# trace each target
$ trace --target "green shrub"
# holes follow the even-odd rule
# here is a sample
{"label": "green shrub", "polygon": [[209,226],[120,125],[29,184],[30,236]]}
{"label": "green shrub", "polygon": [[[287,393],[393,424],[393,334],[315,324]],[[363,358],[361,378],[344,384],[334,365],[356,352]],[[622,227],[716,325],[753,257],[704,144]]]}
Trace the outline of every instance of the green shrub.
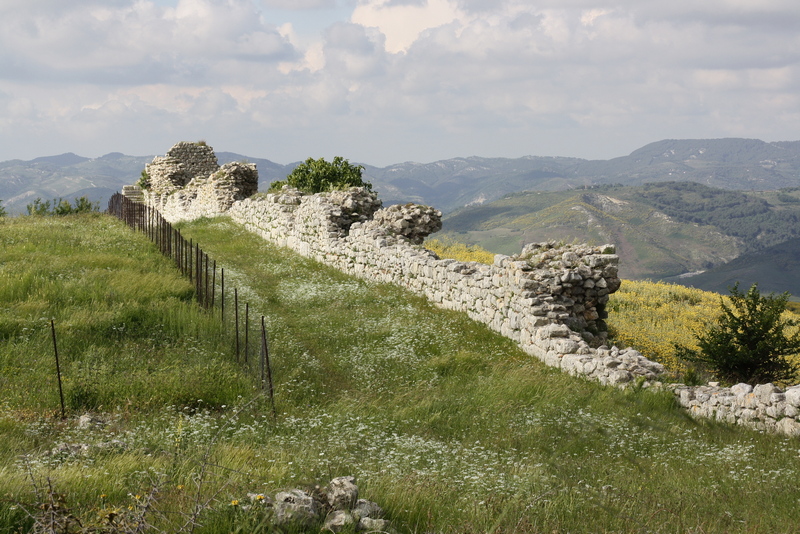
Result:
{"label": "green shrub", "polygon": [[26,206],[28,215],[46,216],[51,215],[69,215],[73,214],[99,212],[99,202],[92,202],[85,196],[77,198],[74,202],[74,206],[67,200],[59,198],[52,201],[44,201],[40,198],[37,198],[31,203]]}
{"label": "green shrub", "polygon": [[800,332],[788,336],[786,329],[798,325],[798,320],[782,318],[787,306],[789,294],[761,296],[756,283],[745,293],[740,291],[737,284],[730,289],[731,308],[721,301],[722,312],[716,325],[697,336],[699,351],[678,345],[676,348],[682,358],[705,366],[719,379],[732,383],[746,382],[753,385],[761,383],[794,380],[799,368],[785,358],[800,352]]}
{"label": "green shrub", "polygon": [[0,199],[0,217],[2,217],[6,216],[6,211],[2,206],[2,199]]}
{"label": "green shrub", "polygon": [[34,215],[43,216],[47,215],[51,213],[51,201],[44,201],[40,198],[36,198],[33,202],[28,204],[26,207],[28,215]]}
{"label": "green shrub", "polygon": [[279,190],[286,184],[308,194],[345,189],[352,187],[365,187],[371,191],[371,184],[362,180],[363,166],[350,164],[349,161],[337,156],[332,162],[328,162],[323,158],[317,159],[309,158],[298,166],[287,176],[286,180],[276,181],[270,185],[270,190]]}
{"label": "green shrub", "polygon": [[150,188],[150,177],[146,170],[143,170],[138,181],[136,185],[145,190]]}

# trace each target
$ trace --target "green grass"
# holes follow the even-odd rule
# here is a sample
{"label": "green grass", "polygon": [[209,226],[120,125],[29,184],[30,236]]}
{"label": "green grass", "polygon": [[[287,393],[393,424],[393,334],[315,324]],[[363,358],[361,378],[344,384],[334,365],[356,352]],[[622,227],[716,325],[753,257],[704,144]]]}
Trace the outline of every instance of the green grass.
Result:
{"label": "green grass", "polygon": [[735,238],[723,235],[717,228],[677,219],[668,220],[657,214],[653,206],[644,201],[641,188],[625,187],[589,191],[529,192],[510,195],[486,205],[466,208],[445,218],[443,222],[443,236],[470,242],[495,253],[518,254],[523,243],[553,240],[594,244],[615,243],[621,259],[620,274],[626,279],[656,279],[708,268],[709,264],[720,264],[733,258],[742,252],[742,244]]}
{"label": "green grass", "polygon": [[199,311],[193,300],[193,287],[141,236],[132,234],[122,225],[102,215],[82,217],[26,217],[7,219],[0,228],[0,343],[0,368],[3,372],[0,400],[14,410],[48,411],[59,405],[50,321],[54,321],[65,379],[65,397],[71,410],[118,410],[127,405],[136,405],[138,409],[160,408],[166,404],[185,404],[202,397],[215,404],[231,402],[252,388],[226,356],[230,345],[217,320]]}
{"label": "green grass", "polygon": [[[363,497],[379,502],[401,532],[792,532],[800,520],[796,482],[800,469],[798,440],[692,419],[677,407],[670,394],[636,390],[620,391],[561,374],[528,357],[511,342],[458,313],[442,310],[394,286],[361,281],[266,243],[222,218],[183,225],[184,236],[195,238],[226,270],[226,286],[239,288],[241,299],[250,303],[253,323],[263,313],[269,332],[278,417],[273,420],[268,403],[252,389],[251,374],[232,364],[229,350],[208,350],[206,364],[232,370],[229,380],[213,379],[226,392],[230,381],[241,385],[233,400],[184,404],[179,394],[157,407],[154,401],[104,405],[100,412],[105,424],[78,429],[73,418],[63,423],[53,418],[52,394],[35,402],[7,392],[0,413],[0,494],[12,494],[0,507],[0,533],[23,519],[10,501],[31,502],[30,472],[41,485],[48,476],[78,513],[94,517],[111,505],[126,510],[154,483],[161,489],[151,521],[170,533],[177,531],[194,504],[207,503],[196,532],[228,532],[240,527],[250,529],[261,516],[231,506],[232,500],[247,501],[247,494],[325,482],[334,476],[355,475]],[[100,248],[95,240],[113,240],[122,257],[135,257],[142,271],[170,275],[170,265],[137,236],[100,217],[74,220],[72,230],[89,241],[76,247]],[[139,336],[127,331],[114,338],[119,348],[91,360],[112,365],[141,353]],[[8,272],[7,253],[15,252],[6,231],[13,228],[18,242],[44,222],[12,220],[2,225],[2,273]],[[189,333],[189,320],[165,326],[167,339],[203,346],[210,324]],[[26,364],[2,351],[4,364],[35,369],[25,380],[46,379],[52,367],[49,355]],[[47,344],[38,331],[24,342],[19,325],[0,348],[25,343],[44,351]],[[163,281],[164,295],[150,294],[150,307],[163,300],[190,303]],[[89,444],[84,452],[52,451],[60,442]],[[44,250],[30,268],[39,272],[56,261]],[[58,311],[70,298],[63,294],[60,305],[49,309],[63,320],[79,316],[79,307],[69,313]],[[96,327],[74,321],[74,331],[90,339]],[[161,390],[186,381],[178,373],[155,386]],[[16,315],[3,297],[3,329]],[[153,360],[153,374],[181,361]],[[69,253],[53,243],[50,254]],[[77,367],[71,359],[68,374],[91,366]],[[161,358],[181,349],[168,345]],[[63,228],[59,242],[69,241],[69,231]],[[94,255],[84,249],[71,260]],[[3,369],[2,380],[18,380]],[[13,295],[32,294],[12,287]]]}

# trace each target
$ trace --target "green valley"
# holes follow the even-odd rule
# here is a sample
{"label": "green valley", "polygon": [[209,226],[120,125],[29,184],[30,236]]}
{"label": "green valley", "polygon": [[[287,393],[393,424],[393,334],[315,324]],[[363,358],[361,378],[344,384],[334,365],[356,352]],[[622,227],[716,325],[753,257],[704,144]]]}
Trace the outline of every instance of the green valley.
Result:
{"label": "green valley", "polygon": [[[600,186],[560,192],[528,192],[512,194],[492,203],[463,209],[444,218],[443,234],[500,253],[513,254],[525,243],[550,240],[616,244],[621,260],[620,271],[623,277],[634,279],[664,279],[687,273],[706,271],[725,264],[744,254],[758,254],[782,243],[791,243],[800,233],[800,200],[794,188],[771,193],[747,193],[714,188],[691,182],[658,182],[635,187],[617,186]],[[800,295],[800,286],[794,284],[784,289]]]}

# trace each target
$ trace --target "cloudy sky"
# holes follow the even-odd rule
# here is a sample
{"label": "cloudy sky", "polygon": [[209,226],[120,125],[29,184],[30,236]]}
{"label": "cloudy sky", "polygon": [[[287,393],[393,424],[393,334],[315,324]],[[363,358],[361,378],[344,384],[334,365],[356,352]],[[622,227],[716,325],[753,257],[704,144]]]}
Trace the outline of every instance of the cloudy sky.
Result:
{"label": "cloudy sky", "polygon": [[0,161],[72,152],[92,158],[113,151],[134,155],[164,154],[177,140],[205,140],[216,149],[287,163],[310,157],[341,157],[379,166],[406,161],[428,162],[458,156],[572,156],[603,159],[624,155],[649,142],[667,138],[749,137],[771,141],[800,139],[800,1],[791,0],[0,0]]}

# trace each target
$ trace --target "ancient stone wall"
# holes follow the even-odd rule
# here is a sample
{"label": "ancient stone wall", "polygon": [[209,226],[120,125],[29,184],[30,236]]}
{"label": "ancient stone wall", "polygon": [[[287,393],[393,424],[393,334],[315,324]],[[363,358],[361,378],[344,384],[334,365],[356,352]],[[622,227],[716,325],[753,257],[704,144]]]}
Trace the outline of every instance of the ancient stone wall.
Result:
{"label": "ancient stone wall", "polygon": [[145,171],[149,177],[147,187],[152,192],[156,194],[169,194],[186,186],[192,180],[197,177],[205,177],[217,171],[219,167],[213,148],[204,144],[185,142],[179,142],[170,149],[164,157],[157,156],[150,164],[146,165]]}
{"label": "ancient stone wall", "polygon": [[[401,285],[445,308],[459,310],[519,343],[523,349],[551,366],[610,385],[624,386],[639,383],[642,387],[669,388],[693,415],[800,436],[800,385],[783,391],[771,384],[753,387],[742,384],[727,389],[713,386],[690,387],[680,384],[662,384],[659,379],[664,367],[643,357],[637,350],[603,346],[605,336],[605,306],[609,296],[621,286],[617,273],[618,258],[612,246],[534,244],[526,246],[518,256],[496,256],[493,266],[438,258],[431,252],[414,244],[427,230],[438,229],[437,216],[423,207],[408,205],[376,210],[377,202],[364,190],[354,189],[344,193],[304,196],[293,190],[235,203],[228,213],[233,219],[267,240],[363,278]],[[426,229],[408,236],[412,221],[418,221]],[[343,205],[367,218],[357,223]]]}
{"label": "ancient stone wall", "polygon": [[246,188],[233,195],[229,183],[213,174],[206,178],[193,180],[182,190],[172,194],[148,195],[147,201],[162,211],[162,215],[171,222],[224,214],[267,240],[359,277],[403,286],[445,308],[461,311],[519,343],[522,349],[551,366],[610,385],[625,386],[630,384],[673,390],[679,402],[695,415],[800,436],[800,385],[783,391],[771,384],[752,387],[742,384],[729,388],[710,386],[692,387],[659,382],[664,367],[631,349],[605,346],[605,306],[611,293],[621,286],[617,273],[618,258],[612,246],[534,244],[526,246],[518,256],[496,256],[493,265],[439,258],[419,245],[426,235],[441,228],[441,214],[432,208],[410,204],[381,209],[376,195],[362,188],[306,196],[291,188],[259,198],[240,198]]}
{"label": "ancient stone wall", "polygon": [[160,211],[171,221],[185,220],[204,216],[211,217],[225,213],[235,201],[244,199],[257,192],[258,182],[258,173],[255,165],[250,163],[234,162],[219,166],[213,150],[210,146],[193,143],[180,142],[172,147],[165,157],[157,157],[145,167],[149,178],[148,188],[145,193],[147,202]]}
{"label": "ancient stone wall", "polygon": [[[552,365],[611,384],[630,382],[639,376],[652,381],[664,370],[661,365],[647,360],[634,350],[620,353],[599,352],[591,346],[601,344],[605,336],[604,309],[609,294],[618,288],[617,266],[618,258],[610,245],[600,247],[542,244],[526,247],[522,254],[512,257],[497,255],[494,265],[437,258],[435,254],[416,244],[430,231],[440,228],[440,212],[412,204],[376,210],[379,203],[374,194],[357,187],[347,191],[306,196],[287,188],[281,193],[235,203],[228,213],[235,221],[268,240],[362,278],[398,284],[426,297],[442,307],[461,311],[519,343],[523,349]],[[353,213],[364,220],[353,222]]]}

